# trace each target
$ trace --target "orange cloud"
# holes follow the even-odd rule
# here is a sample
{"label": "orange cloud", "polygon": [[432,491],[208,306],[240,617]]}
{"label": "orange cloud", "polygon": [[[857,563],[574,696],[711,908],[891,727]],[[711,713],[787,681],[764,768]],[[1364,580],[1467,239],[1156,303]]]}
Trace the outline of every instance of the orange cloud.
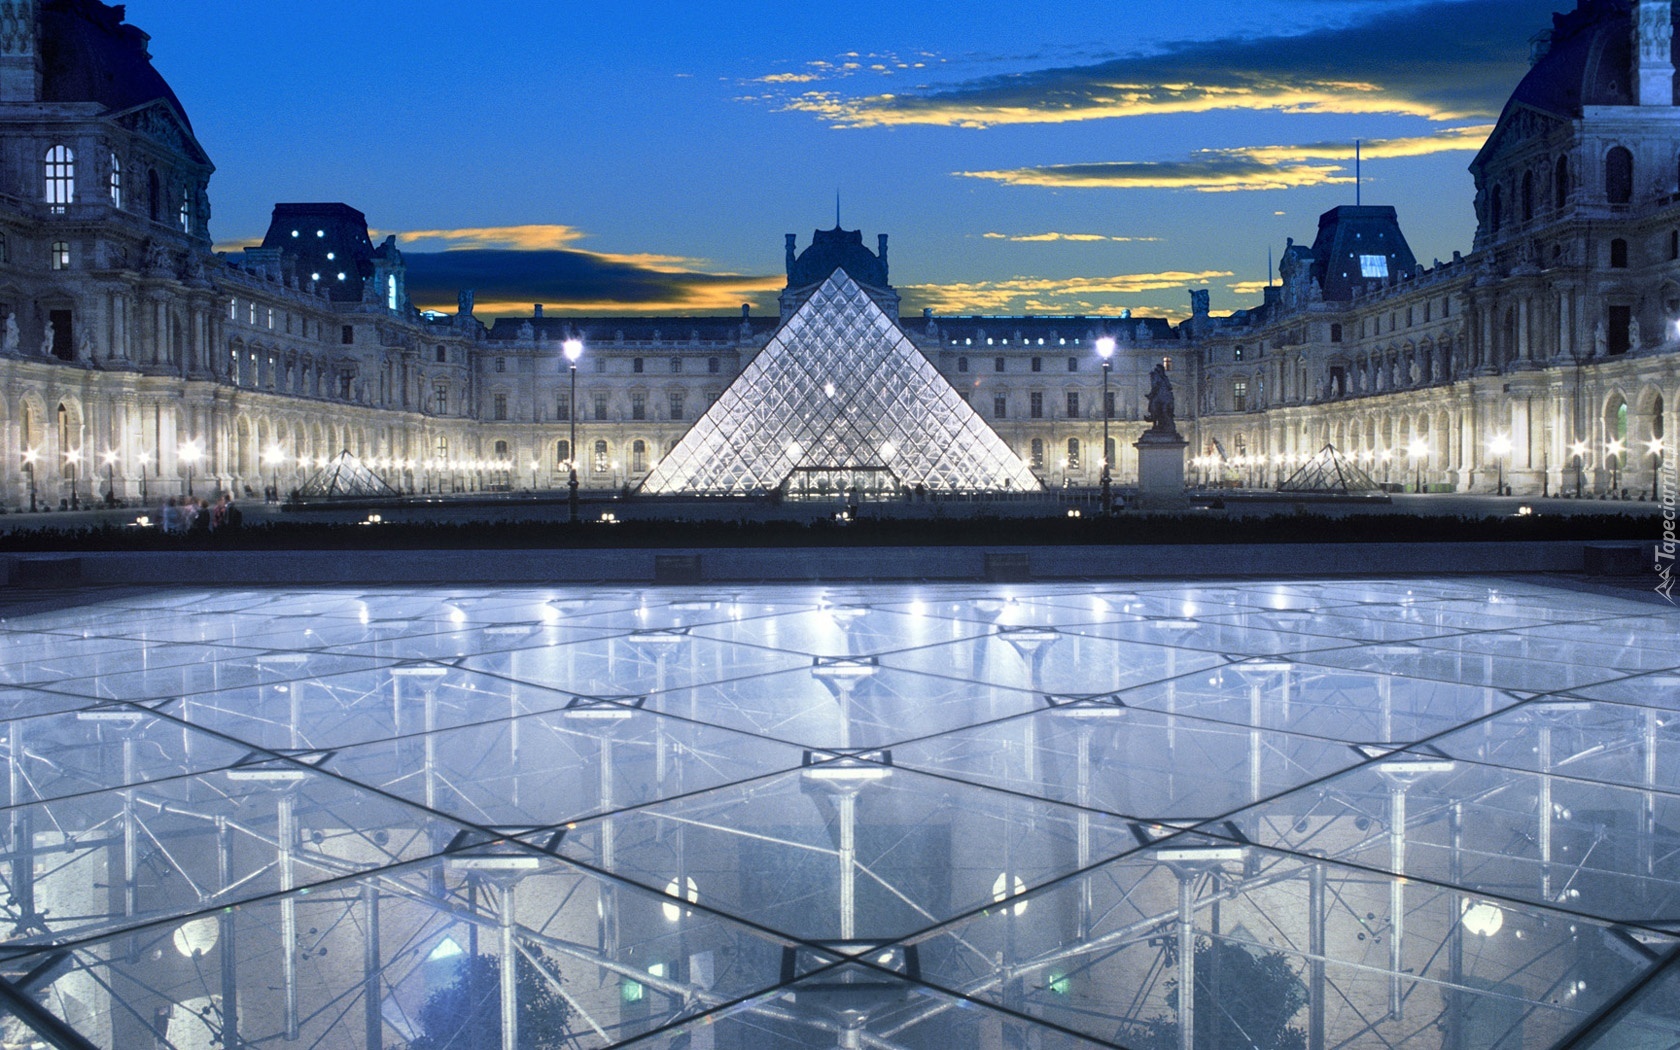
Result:
{"label": "orange cloud", "polygon": [[1001,280],[903,286],[906,297],[942,313],[1005,313],[1019,311],[1062,313],[1117,309],[1117,304],[1100,299],[1203,284],[1213,279],[1233,276],[1232,271],[1167,271],[1155,273],[1127,274],[1104,277],[1051,278],[1024,276]]}
{"label": "orange cloud", "polygon": [[994,239],[1020,243],[1043,243],[1064,241],[1073,242],[1160,242],[1164,238],[1103,235],[1099,234],[1048,232],[1035,234],[1011,235],[999,232],[987,232],[982,234],[983,239]]}

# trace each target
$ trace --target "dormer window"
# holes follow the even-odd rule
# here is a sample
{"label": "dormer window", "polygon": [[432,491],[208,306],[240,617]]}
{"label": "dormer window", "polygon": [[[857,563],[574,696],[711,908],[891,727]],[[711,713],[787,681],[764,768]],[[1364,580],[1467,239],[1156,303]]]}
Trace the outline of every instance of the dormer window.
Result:
{"label": "dormer window", "polygon": [[1359,258],[1362,278],[1386,278],[1388,274],[1388,258],[1384,255],[1360,255]]}
{"label": "dormer window", "polygon": [[110,158],[111,164],[109,182],[110,196],[113,208],[121,209],[123,205],[121,170],[121,163],[117,155],[113,153]]}

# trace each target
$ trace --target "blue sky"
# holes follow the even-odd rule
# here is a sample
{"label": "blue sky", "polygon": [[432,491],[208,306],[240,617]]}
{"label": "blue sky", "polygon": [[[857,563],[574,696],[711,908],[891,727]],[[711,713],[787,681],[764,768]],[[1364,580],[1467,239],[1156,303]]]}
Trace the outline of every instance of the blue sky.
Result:
{"label": "blue sky", "polygon": [[540,300],[553,312],[732,312],[744,301],[767,313],[782,282],[782,234],[832,226],[838,190],[844,226],[891,234],[892,277],[909,311],[930,305],[943,312],[1186,312],[1188,286],[1211,286],[1216,314],[1256,302],[1269,248],[1313,237],[1320,211],[1353,200],[1351,141],[1365,139],[1364,203],[1393,204],[1421,261],[1468,249],[1474,227],[1468,162],[1527,65],[1528,42],[1561,0],[1284,0],[1255,4],[1154,0],[936,4],[742,4],[439,2],[372,4],[129,0],[129,20],[151,34],[154,62],[175,89],[214,161],[212,233],[223,246],[256,241],[275,201],[344,200],[414,255],[416,305],[454,307],[454,284],[470,279],[489,313]]}

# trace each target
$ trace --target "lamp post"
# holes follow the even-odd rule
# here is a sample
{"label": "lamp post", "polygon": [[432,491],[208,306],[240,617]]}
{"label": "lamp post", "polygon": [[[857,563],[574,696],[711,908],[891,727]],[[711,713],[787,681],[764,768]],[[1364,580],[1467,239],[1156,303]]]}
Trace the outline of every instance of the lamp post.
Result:
{"label": "lamp post", "polygon": [[533,457],[530,462],[530,466],[532,477],[532,492],[535,493],[537,488],[537,473],[540,465],[538,459]]}
{"label": "lamp post", "polygon": [[1576,478],[1575,493],[1577,499],[1581,498],[1583,485],[1582,478],[1584,471],[1584,457],[1588,447],[1587,442],[1577,441],[1569,447],[1571,453],[1574,458]]}
{"label": "lamp post", "polygon": [[118,452],[113,449],[107,449],[102,455],[102,460],[107,469],[107,490],[105,500],[108,505],[114,505],[116,501],[114,489],[114,466],[119,456]]}
{"label": "lamp post", "polygon": [[1110,404],[1109,381],[1112,363],[1111,359],[1115,350],[1115,339],[1105,336],[1097,340],[1096,349],[1101,361],[1103,388],[1101,407],[1103,422],[1103,441],[1101,451],[1102,468],[1100,477],[1101,493],[1101,510],[1105,516],[1113,513],[1113,502],[1111,482],[1110,445]]}
{"label": "lamp post", "polygon": [[148,470],[150,462],[150,457],[148,453],[142,452],[138,455],[140,470],[141,499],[143,504],[149,502],[148,489]]}
{"label": "lamp post", "polygon": [[271,444],[264,452],[262,457],[265,464],[269,466],[271,473],[271,491],[276,501],[279,495],[278,482],[278,467],[286,458],[282,449],[277,444]]}
{"label": "lamp post", "polygon": [[1613,495],[1620,493],[1620,474],[1622,466],[1621,457],[1625,450],[1625,444],[1619,439],[1614,439],[1606,445],[1606,454],[1612,470],[1612,483],[1611,490]]}
{"label": "lamp post", "polygon": [[65,460],[70,470],[71,484],[71,510],[79,510],[79,466],[82,456],[80,449],[70,449],[65,454]]}
{"label": "lamp post", "polygon": [[1493,438],[1489,445],[1490,450],[1497,458],[1497,472],[1496,495],[1504,495],[1503,472],[1506,456],[1510,453],[1512,446],[1510,438],[1508,434],[1501,432]]}
{"label": "lamp post", "polygon": [[193,474],[195,465],[202,455],[202,450],[197,441],[193,440],[186,443],[181,450],[180,457],[187,467],[187,495],[190,497],[194,495],[193,484]]}
{"label": "lamp post", "polygon": [[23,465],[29,479],[30,509],[32,513],[37,511],[37,499],[35,465],[39,454],[37,449],[25,449],[23,453]]}
{"label": "lamp post", "polygon": [[1647,442],[1648,452],[1652,458],[1652,501],[1660,500],[1660,470],[1664,449],[1664,442],[1662,438],[1658,437]]}
{"label": "lamp post", "polygon": [[1415,470],[1414,493],[1422,494],[1422,465],[1428,454],[1427,446],[1420,440],[1414,440],[1408,447],[1408,453],[1414,462]]}
{"label": "lamp post", "polygon": [[568,498],[569,520],[575,524],[579,518],[579,485],[576,464],[577,455],[576,394],[577,363],[583,352],[583,344],[580,338],[569,338],[563,342],[563,353],[568,362],[570,381],[568,416],[569,425],[568,486]]}

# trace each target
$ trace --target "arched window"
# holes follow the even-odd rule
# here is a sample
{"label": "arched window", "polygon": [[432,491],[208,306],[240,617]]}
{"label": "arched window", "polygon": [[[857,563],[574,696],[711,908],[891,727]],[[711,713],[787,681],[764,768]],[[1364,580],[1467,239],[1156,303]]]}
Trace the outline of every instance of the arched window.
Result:
{"label": "arched window", "polygon": [[1556,208],[1560,210],[1564,208],[1567,200],[1569,185],[1569,170],[1567,156],[1559,156],[1556,162],[1554,173],[1554,203]]}
{"label": "arched window", "polygon": [[1524,222],[1532,221],[1534,215],[1533,184],[1533,176],[1531,172],[1524,172],[1521,183],[1521,200],[1522,218]]}
{"label": "arched window", "polygon": [[193,220],[192,201],[192,191],[190,187],[183,188],[178,215],[179,228],[184,232],[191,233]]}
{"label": "arched window", "polygon": [[1067,442],[1067,465],[1069,470],[1076,470],[1080,469],[1080,441],[1076,438],[1070,438]]}
{"label": "arched window", "polygon": [[51,207],[53,213],[62,214],[74,199],[74,153],[68,146],[56,145],[47,150],[44,161],[45,190],[44,199]]}
{"label": "arched window", "polygon": [[568,463],[571,458],[571,449],[569,441],[562,439],[557,442],[556,447],[556,461],[559,463]]}
{"label": "arched window", "polygon": [[1626,204],[1631,200],[1633,183],[1633,160],[1631,152],[1626,148],[1618,146],[1613,148],[1606,154],[1605,163],[1606,200],[1612,204]]}
{"label": "arched window", "polygon": [[647,448],[645,440],[637,439],[632,443],[632,471],[636,473],[646,472],[647,467]]}
{"label": "arched window", "polygon": [[119,209],[123,207],[121,169],[120,158],[112,152],[109,184],[112,206]]}
{"label": "arched window", "polygon": [[508,458],[509,452],[509,446],[507,440],[499,440],[494,443],[494,457],[504,459]]}
{"label": "arched window", "polygon": [[593,468],[596,473],[606,473],[609,467],[608,454],[608,443],[603,440],[597,440],[594,445],[594,459]]}
{"label": "arched window", "polygon": [[1628,244],[1626,240],[1618,238],[1610,241],[1609,262],[1610,268],[1628,268]]}
{"label": "arched window", "polygon": [[387,275],[387,305],[388,309],[394,311],[398,309],[398,287],[396,275]]}
{"label": "arched window", "polygon": [[1036,438],[1031,440],[1030,449],[1030,466],[1034,469],[1042,469],[1044,454],[1044,443],[1042,439]]}
{"label": "arched window", "polygon": [[1502,187],[1496,185],[1492,190],[1489,214],[1489,219],[1491,232],[1498,234],[1502,223],[1503,214],[1503,202]]}

